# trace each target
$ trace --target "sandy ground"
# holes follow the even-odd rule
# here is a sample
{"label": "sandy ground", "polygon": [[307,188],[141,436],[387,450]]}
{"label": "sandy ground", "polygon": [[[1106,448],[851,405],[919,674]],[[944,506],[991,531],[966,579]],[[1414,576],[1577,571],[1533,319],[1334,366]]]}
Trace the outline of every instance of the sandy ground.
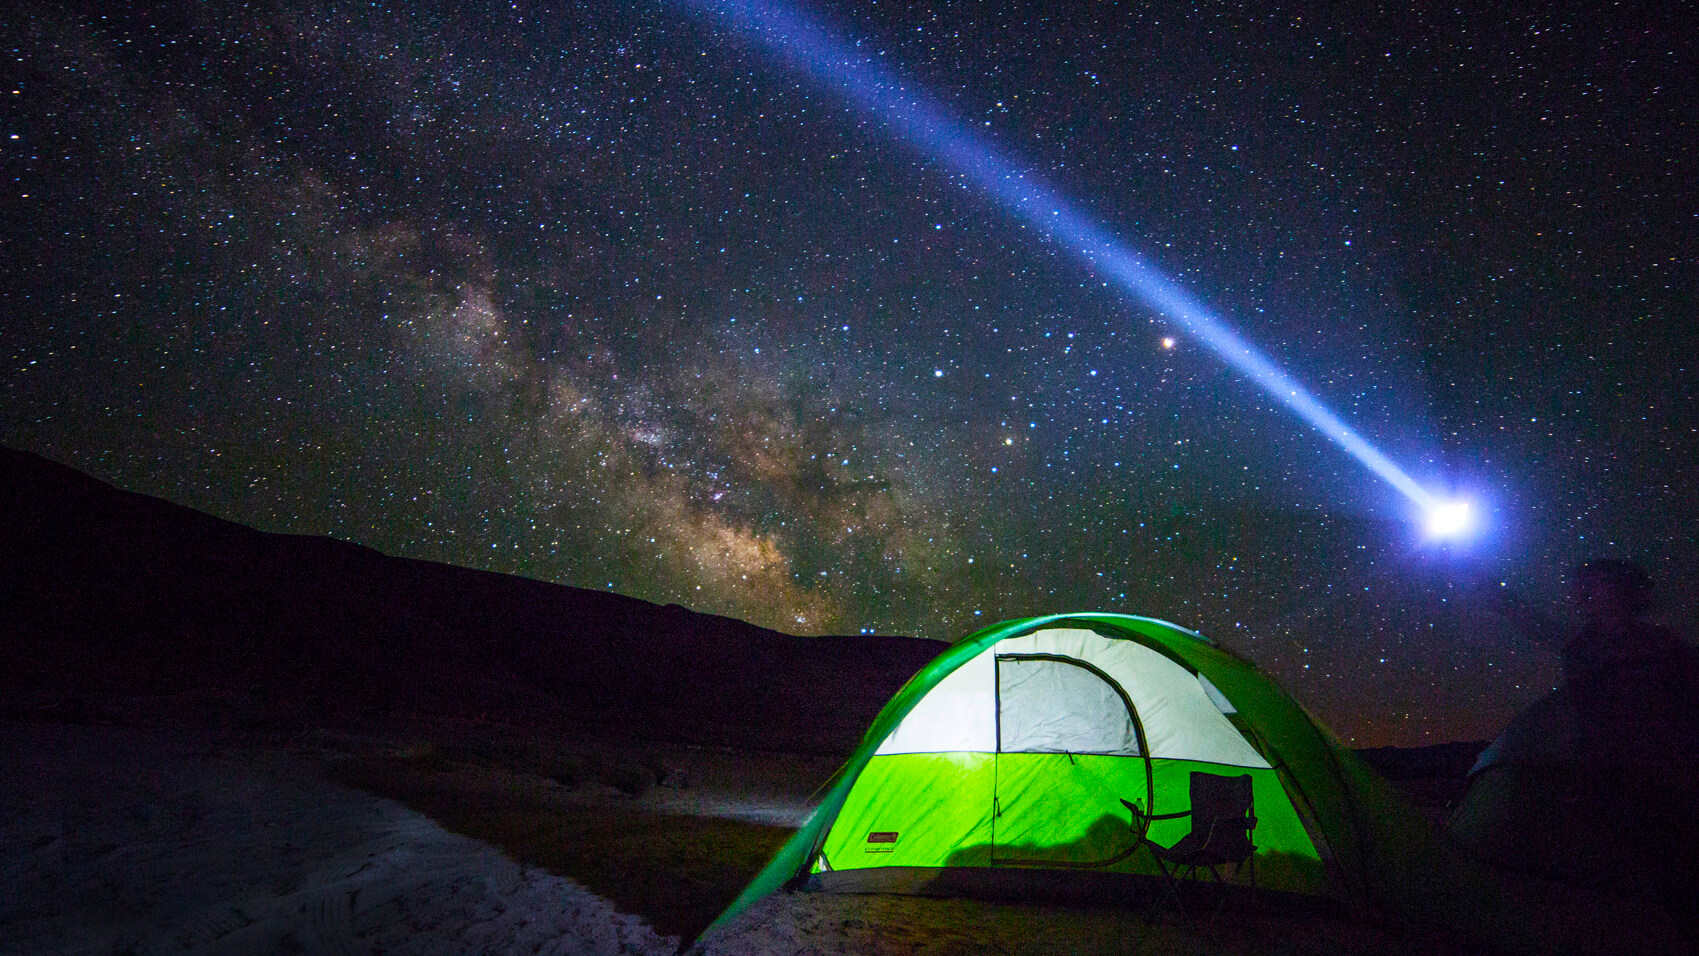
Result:
{"label": "sandy ground", "polygon": [[671,953],[677,944],[566,880],[518,866],[487,845],[449,833],[399,804],[321,781],[308,761],[285,754],[222,750],[203,741],[126,729],[0,724],[0,953],[43,954],[303,952],[332,954],[541,953]]}
{"label": "sandy ground", "polygon": [[[570,881],[513,862],[488,845],[454,834],[398,803],[328,782],[322,777],[323,758],[307,752],[223,746],[205,737],[124,728],[0,722],[0,954],[509,954],[672,954],[680,944]],[[1272,916],[1230,920],[1231,926],[1177,927],[1124,908],[998,905],[979,901],[782,893],[760,903],[734,928],[705,942],[709,956],[772,954],[876,954],[880,956],[958,956],[969,953],[1042,954],[1360,953],[1381,955],[1456,951],[1333,922],[1293,924]],[[797,823],[807,808],[798,773],[761,773],[762,760],[680,752],[670,758],[698,776],[687,791],[654,791],[648,798],[658,809]]]}
{"label": "sandy ground", "polygon": [[[662,784],[649,790],[634,804],[651,811],[713,817],[794,828],[800,827],[811,813],[824,786],[842,761],[838,758],[657,743],[611,747],[593,740],[560,741],[560,747],[609,765],[634,757],[662,771]],[[583,794],[593,799],[594,791]]]}

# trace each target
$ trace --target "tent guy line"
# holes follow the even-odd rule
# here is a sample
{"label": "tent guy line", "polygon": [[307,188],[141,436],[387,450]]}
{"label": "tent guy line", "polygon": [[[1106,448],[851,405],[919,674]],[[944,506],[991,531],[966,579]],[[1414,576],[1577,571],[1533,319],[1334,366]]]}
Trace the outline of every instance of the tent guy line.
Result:
{"label": "tent guy line", "polygon": [[1173,321],[1409,499],[1429,540],[1469,537],[1476,527],[1470,504],[1424,487],[1207,306],[1081,212],[1029,170],[948,115],[938,104],[860,50],[861,44],[838,37],[822,25],[797,12],[763,0],[687,0],[689,5],[714,17],[773,51],[784,63],[841,94],[862,111],[883,120],[888,129],[926,155],[941,161],[965,184],[973,183],[1013,216],[1028,223],[1113,281],[1117,288]]}

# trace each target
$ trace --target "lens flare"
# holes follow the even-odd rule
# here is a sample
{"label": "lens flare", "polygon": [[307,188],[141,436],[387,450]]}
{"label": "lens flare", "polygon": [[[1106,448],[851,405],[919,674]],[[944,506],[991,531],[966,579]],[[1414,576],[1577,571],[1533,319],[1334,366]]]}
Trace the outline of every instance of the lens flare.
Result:
{"label": "lens flare", "polygon": [[994,198],[1005,210],[1069,250],[1127,294],[1165,315],[1415,503],[1424,515],[1440,511],[1454,517],[1454,506],[1426,489],[1200,301],[1072,205],[1031,171],[953,118],[908,81],[878,63],[857,44],[843,39],[797,12],[762,0],[685,0],[773,51],[780,59],[884,122],[891,133],[944,165],[964,186],[974,186]]}

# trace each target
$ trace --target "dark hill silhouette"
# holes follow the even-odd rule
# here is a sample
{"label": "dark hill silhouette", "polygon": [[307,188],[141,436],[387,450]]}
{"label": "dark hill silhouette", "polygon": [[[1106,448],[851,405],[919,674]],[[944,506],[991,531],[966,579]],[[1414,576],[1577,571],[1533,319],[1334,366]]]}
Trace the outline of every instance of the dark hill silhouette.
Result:
{"label": "dark hill silhouette", "polygon": [[1482,751],[1487,745],[1488,741],[1459,741],[1412,748],[1385,746],[1357,750],[1358,754],[1385,777],[1394,781],[1427,778],[1445,778],[1461,780],[1466,777]]}
{"label": "dark hill silhouette", "polygon": [[33,454],[0,448],[0,688],[10,695],[55,694],[83,698],[190,695],[238,701],[283,722],[367,719],[387,715],[488,719],[530,727],[602,729],[625,735],[774,749],[847,751],[891,694],[943,647],[937,642],[903,637],[796,637],[730,619],[617,595],[394,556],[333,538],[265,533],[153,497],[125,492]]}

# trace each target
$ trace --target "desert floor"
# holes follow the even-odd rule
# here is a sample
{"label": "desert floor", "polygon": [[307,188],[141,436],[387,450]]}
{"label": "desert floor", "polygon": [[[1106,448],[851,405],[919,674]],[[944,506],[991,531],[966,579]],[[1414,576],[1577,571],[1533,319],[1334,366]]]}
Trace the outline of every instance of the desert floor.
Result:
{"label": "desert floor", "polygon": [[[415,742],[325,734],[269,741],[158,729],[16,722],[0,724],[0,953],[324,953],[328,954],[673,953],[729,899],[808,812],[810,793],[833,769],[820,759],[675,747],[624,748],[587,743],[542,756],[523,747]],[[980,901],[803,893],[770,896],[734,927],[705,941],[707,954],[768,954],[1165,953],[1393,954],[1470,952],[1433,936],[1391,932],[1329,917],[1235,912],[1214,920],[1121,906],[1008,905]]]}

